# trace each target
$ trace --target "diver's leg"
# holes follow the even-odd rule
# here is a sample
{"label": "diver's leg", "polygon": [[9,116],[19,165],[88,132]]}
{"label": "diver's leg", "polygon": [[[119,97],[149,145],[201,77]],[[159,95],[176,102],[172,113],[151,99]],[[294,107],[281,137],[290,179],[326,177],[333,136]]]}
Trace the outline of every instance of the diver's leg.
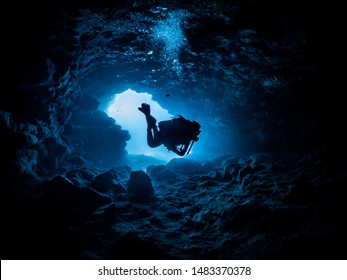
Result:
{"label": "diver's leg", "polygon": [[[148,146],[150,146],[152,148],[160,146],[162,143],[160,139],[159,132],[157,127],[155,117],[149,116],[153,118],[149,118],[147,121],[148,126],[147,129],[147,140]],[[145,118],[147,119],[147,117]]]}
{"label": "diver's leg", "polygon": [[150,115],[150,105],[146,103],[142,103],[141,105],[142,106],[137,109],[146,115],[144,116]]}
{"label": "diver's leg", "polygon": [[150,113],[150,105],[145,103],[142,103],[140,108],[139,106],[138,110],[140,111],[145,115],[148,128],[152,128],[156,130],[155,133],[159,132],[158,131],[156,124],[156,120]]}
{"label": "diver's leg", "polygon": [[160,140],[159,139],[158,134],[154,133],[154,129],[148,128],[147,129],[147,142],[149,147],[154,148],[160,146],[162,144]]}
{"label": "diver's leg", "polygon": [[156,123],[156,119],[152,116],[150,114],[150,105],[146,104],[147,103],[142,103],[141,107],[138,108],[141,112],[145,114],[147,125],[147,142],[149,146],[153,148],[156,147],[160,146],[162,144],[158,136],[159,135],[158,130]]}

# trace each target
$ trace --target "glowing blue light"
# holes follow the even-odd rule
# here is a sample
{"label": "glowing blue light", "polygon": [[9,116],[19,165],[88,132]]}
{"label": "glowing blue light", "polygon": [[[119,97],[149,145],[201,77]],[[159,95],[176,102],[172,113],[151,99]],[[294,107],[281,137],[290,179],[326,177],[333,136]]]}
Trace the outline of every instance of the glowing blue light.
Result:
{"label": "glowing blue light", "polygon": [[145,93],[138,93],[128,88],[125,92],[115,95],[109,106],[106,110],[106,113],[111,117],[115,119],[118,124],[122,126],[122,128],[128,130],[132,138],[128,141],[126,149],[129,154],[141,154],[154,157],[163,160],[168,161],[179,156],[169,151],[163,146],[152,148],[148,147],[146,138],[147,128],[145,117],[138,109],[142,103],[148,103],[151,107],[151,113],[157,120],[157,122],[170,119],[173,117],[168,111],[160,106],[158,102],[152,100],[152,95]]}

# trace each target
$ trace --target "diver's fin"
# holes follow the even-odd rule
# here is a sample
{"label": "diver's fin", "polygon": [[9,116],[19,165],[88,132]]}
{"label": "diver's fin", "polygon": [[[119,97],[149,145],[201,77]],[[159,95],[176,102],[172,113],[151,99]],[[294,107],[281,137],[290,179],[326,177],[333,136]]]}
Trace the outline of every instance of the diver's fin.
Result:
{"label": "diver's fin", "polygon": [[137,109],[146,115],[150,115],[150,105],[145,103],[143,103],[142,102],[141,107],[140,107]]}

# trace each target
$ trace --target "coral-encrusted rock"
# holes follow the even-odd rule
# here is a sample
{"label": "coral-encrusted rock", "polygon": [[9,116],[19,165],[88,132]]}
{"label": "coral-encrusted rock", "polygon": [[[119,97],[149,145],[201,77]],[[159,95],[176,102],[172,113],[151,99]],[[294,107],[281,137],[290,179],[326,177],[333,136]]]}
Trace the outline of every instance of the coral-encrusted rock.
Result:
{"label": "coral-encrusted rock", "polygon": [[132,171],[127,185],[128,185],[128,193],[138,198],[147,198],[151,196],[154,192],[154,190],[150,179],[148,175],[143,171],[139,170],[140,171]]}

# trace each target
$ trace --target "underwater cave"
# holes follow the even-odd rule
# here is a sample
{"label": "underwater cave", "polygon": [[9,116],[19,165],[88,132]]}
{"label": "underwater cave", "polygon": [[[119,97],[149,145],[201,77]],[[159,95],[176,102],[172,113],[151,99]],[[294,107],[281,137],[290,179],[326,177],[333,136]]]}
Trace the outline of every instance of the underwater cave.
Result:
{"label": "underwater cave", "polygon": [[[77,1],[67,4],[57,1],[46,3],[25,3],[19,7],[11,4],[6,8],[9,16],[3,20],[6,63],[4,70],[7,76],[0,99],[1,159],[1,208],[2,242],[1,259],[345,259],[347,233],[343,221],[347,203],[346,137],[342,130],[345,118],[341,92],[342,74],[335,65],[340,59],[340,17],[334,16],[337,8],[317,3],[311,4],[301,1],[236,0],[226,1]],[[142,103],[149,103],[158,122],[180,115],[201,125],[199,138],[186,156],[179,156],[162,146],[151,149],[146,143],[146,119],[138,109]]]}

